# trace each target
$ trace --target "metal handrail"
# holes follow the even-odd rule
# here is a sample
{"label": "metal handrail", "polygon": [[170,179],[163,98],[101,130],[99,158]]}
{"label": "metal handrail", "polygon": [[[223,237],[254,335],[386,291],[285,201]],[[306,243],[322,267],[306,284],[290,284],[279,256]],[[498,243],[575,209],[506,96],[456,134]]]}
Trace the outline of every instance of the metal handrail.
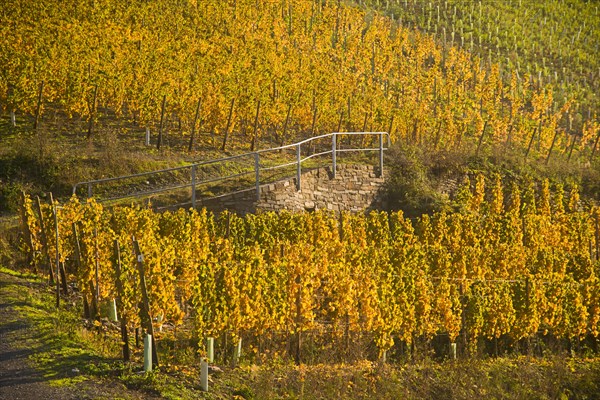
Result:
{"label": "metal handrail", "polygon": [[[391,144],[389,134],[385,132],[335,132],[312,137],[292,144],[216,159],[197,162],[187,165],[127,175],[80,182],[73,185],[73,194],[76,195],[78,187],[87,187],[87,197],[93,197],[93,186],[99,184],[177,171],[191,170],[191,179],[189,183],[170,186],[149,191],[144,191],[129,195],[112,197],[103,201],[145,196],[177,189],[192,187],[191,202],[193,208],[196,204],[196,186],[235,178],[250,174],[254,171],[255,179],[256,200],[260,199],[260,172],[273,170],[296,165],[296,184],[297,190],[301,190],[301,179],[302,163],[312,158],[332,154],[332,171],[334,179],[336,175],[337,152],[356,152],[379,151],[379,173],[383,175],[383,151],[388,149]],[[248,171],[235,174],[202,180],[198,180],[196,176],[198,167],[227,162],[243,158],[250,158],[254,160],[254,166],[253,171]],[[375,148],[363,148],[337,149],[337,138],[341,135],[349,136],[368,135],[379,137],[379,146]],[[295,149],[296,155],[295,161],[267,167],[260,165],[260,156],[268,153],[279,152],[288,149]],[[331,150],[311,154],[303,158],[301,154],[302,145],[324,138],[332,138]],[[387,137],[387,146],[384,147],[384,137]]]}

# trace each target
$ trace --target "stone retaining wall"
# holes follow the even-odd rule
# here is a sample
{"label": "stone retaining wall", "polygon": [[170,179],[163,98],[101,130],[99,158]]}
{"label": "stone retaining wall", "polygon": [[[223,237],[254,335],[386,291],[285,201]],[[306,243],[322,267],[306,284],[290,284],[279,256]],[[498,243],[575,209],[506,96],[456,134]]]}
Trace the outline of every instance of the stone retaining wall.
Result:
{"label": "stone retaining wall", "polygon": [[213,211],[221,211],[225,209],[233,210],[240,214],[251,213],[259,211],[276,211],[284,209],[292,211],[304,211],[325,210],[358,212],[373,209],[380,209],[384,207],[382,196],[384,178],[379,176],[378,167],[359,165],[338,165],[336,177],[332,177],[331,167],[314,169],[303,173],[301,177],[301,190],[296,190],[296,178],[284,180],[261,186],[260,199],[257,203],[255,190],[251,189],[213,199],[203,201],[201,205]]}

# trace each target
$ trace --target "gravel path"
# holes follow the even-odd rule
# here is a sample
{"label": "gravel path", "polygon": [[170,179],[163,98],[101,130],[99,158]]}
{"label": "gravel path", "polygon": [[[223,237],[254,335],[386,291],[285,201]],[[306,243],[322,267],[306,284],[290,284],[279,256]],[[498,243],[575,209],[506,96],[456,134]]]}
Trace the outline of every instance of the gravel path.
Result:
{"label": "gravel path", "polygon": [[[108,379],[94,380],[88,380],[69,386],[52,386],[29,358],[38,349],[43,347],[44,343],[30,322],[23,318],[18,309],[20,306],[27,305],[27,294],[32,289],[43,290],[43,284],[39,284],[0,272],[0,400],[15,400],[40,399],[44,400],[97,399],[155,399],[159,397],[150,394],[127,389],[122,383]],[[27,345],[22,344],[27,341]]]}

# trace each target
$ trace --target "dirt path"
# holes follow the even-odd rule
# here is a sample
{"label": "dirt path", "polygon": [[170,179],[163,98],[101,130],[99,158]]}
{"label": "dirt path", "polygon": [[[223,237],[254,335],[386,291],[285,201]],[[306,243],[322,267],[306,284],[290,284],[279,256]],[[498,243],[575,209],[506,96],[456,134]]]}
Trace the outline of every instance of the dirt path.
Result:
{"label": "dirt path", "polygon": [[61,399],[102,399],[123,398],[127,399],[156,398],[143,393],[129,390],[118,382],[87,380],[68,386],[61,386],[51,385],[49,380],[37,369],[29,357],[45,346],[44,340],[32,325],[19,311],[20,307],[29,305],[28,294],[32,289],[41,290],[43,285],[0,272],[0,400],[42,399],[46,400]]}
{"label": "dirt path", "polygon": [[20,319],[15,307],[24,304],[7,293],[8,285],[23,285],[23,289],[27,288],[27,283],[21,279],[0,272],[0,399],[74,399],[79,397],[75,392],[63,387],[52,387],[45,380],[41,373],[36,371],[28,357],[34,353],[34,348],[21,349],[15,344],[32,336],[32,326],[28,321]]}

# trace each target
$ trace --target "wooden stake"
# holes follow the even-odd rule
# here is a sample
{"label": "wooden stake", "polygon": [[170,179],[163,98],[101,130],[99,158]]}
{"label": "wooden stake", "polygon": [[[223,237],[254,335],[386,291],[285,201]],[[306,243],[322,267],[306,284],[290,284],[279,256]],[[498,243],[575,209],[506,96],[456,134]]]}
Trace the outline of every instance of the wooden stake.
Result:
{"label": "wooden stake", "polygon": [[570,162],[572,154],[575,144],[576,143],[577,135],[573,133],[573,139],[572,141],[569,149],[568,160]]}
{"label": "wooden stake", "polygon": [[49,281],[52,286],[54,283],[54,276],[53,271],[51,265],[51,260],[49,254],[49,245],[48,240],[45,229],[45,224],[44,217],[41,206],[41,202],[39,196],[36,196],[36,204],[39,217],[40,224],[40,228],[42,247],[43,254],[45,259],[49,274]]}
{"label": "wooden stake", "polygon": [[292,104],[290,103],[288,107],[288,108],[285,121],[284,123],[283,130],[281,137],[280,145],[282,146],[285,144],[285,140],[288,126],[289,120],[291,113],[292,108]]}
{"label": "wooden stake", "polygon": [[37,131],[37,130],[39,126],[39,117],[40,119],[42,101],[43,97],[44,82],[43,79],[40,83],[39,89],[38,98],[35,116],[33,129]]}
{"label": "wooden stake", "polygon": [[151,335],[152,339],[152,360],[154,367],[159,365],[156,347],[155,338],[150,310],[149,299],[146,286],[143,255],[140,250],[139,244],[133,235],[132,240],[134,250],[136,257],[140,282],[140,286],[142,294],[142,300],[140,310],[140,318],[142,325],[145,329],[147,334]]}
{"label": "wooden stake", "polygon": [[158,138],[157,143],[157,150],[161,150],[160,149],[162,142],[163,137],[164,117],[166,101],[166,95],[163,96],[161,111],[161,114],[160,121]]}
{"label": "wooden stake", "polygon": [[33,239],[31,231],[29,227],[30,222],[26,210],[25,205],[26,199],[26,195],[25,191],[21,191],[20,213],[21,213],[22,228],[25,239],[30,250],[28,253],[28,263],[34,267],[34,271],[37,271],[37,267],[35,264],[35,250],[33,247]]}
{"label": "wooden stake", "polygon": [[442,121],[441,118],[438,124],[438,128],[436,134],[434,145],[434,150],[437,150],[441,139],[441,133]]}
{"label": "wooden stake", "polygon": [[348,131],[352,131],[351,112],[351,97],[348,97],[347,102],[347,123],[346,130]]}
{"label": "wooden stake", "polygon": [[65,268],[65,264],[64,262],[60,262],[59,267],[60,265],[60,274],[62,285],[63,292],[66,294],[68,294],[68,285],[66,272]]}
{"label": "wooden stake", "polygon": [[[94,299],[97,307],[100,304],[99,301],[99,258],[98,239],[97,228],[95,225],[94,230],[95,253],[94,255],[95,263],[95,290],[93,293]],[[95,309],[98,310],[98,308]]]}
{"label": "wooden stake", "polygon": [[228,119],[225,131],[221,148],[221,151],[225,151],[227,143],[229,132],[229,130],[231,126],[232,118],[235,102],[235,98],[233,98],[231,102]]}
{"label": "wooden stake", "polygon": [[301,312],[301,298],[302,284],[301,277],[299,274],[296,278],[296,282],[298,285],[298,290],[296,294],[296,330],[295,353],[295,364],[300,365],[302,361],[301,352],[302,337],[300,329],[301,327],[301,321],[302,317]]}
{"label": "wooden stake", "polygon": [[486,128],[488,124],[489,120],[489,119],[484,122],[484,124],[481,134],[476,151],[477,156],[478,155],[484,138]]}
{"label": "wooden stake", "polygon": [[600,129],[599,131],[594,144],[590,158],[590,162],[592,161],[599,143],[600,139]]}
{"label": "wooden stake", "polygon": [[256,143],[257,135],[258,124],[260,109],[261,104],[260,99],[257,104],[256,114],[255,117],[253,129],[253,135],[252,137],[250,151],[254,152]]}
{"label": "wooden stake", "polygon": [[393,125],[394,121],[394,115],[392,115],[390,121],[387,133],[391,136],[392,134]]}
{"label": "wooden stake", "polygon": [[538,127],[534,128],[533,132],[528,145],[525,155],[525,159],[527,159],[531,149],[533,141],[537,132],[537,130],[541,129],[542,121],[540,120]]}
{"label": "wooden stake", "polygon": [[123,343],[123,357],[124,361],[130,361],[130,356],[129,341],[128,337],[127,320],[124,311],[123,301],[124,295],[124,291],[121,279],[122,270],[121,269],[121,261],[120,246],[118,240],[114,239],[114,254],[115,276],[115,280],[117,292],[117,296],[116,300],[118,313],[120,321],[121,335],[121,339]]}
{"label": "wooden stake", "polygon": [[313,137],[315,132],[316,126],[316,122],[317,118],[318,108],[315,106],[314,108],[312,122],[310,133],[310,137]]}
{"label": "wooden stake", "polygon": [[513,124],[512,119],[509,126],[509,129],[507,134],[506,145],[507,147],[510,146],[512,140],[512,136]]}
{"label": "wooden stake", "polygon": [[60,278],[59,280],[60,272],[60,265],[59,242],[59,235],[57,213],[56,206],[54,203],[52,193],[49,193],[49,198],[52,209],[53,216],[55,228],[55,251],[56,273],[56,307],[58,308],[60,305]]}
{"label": "wooden stake", "polygon": [[[79,273],[81,270],[81,249],[80,245],[79,236],[76,223],[72,223],[72,229],[74,241],[73,246],[74,244],[74,251],[76,271]],[[92,314],[87,300],[87,296],[83,295],[84,307],[84,318],[91,318]]]}
{"label": "wooden stake", "polygon": [[199,117],[199,113],[201,108],[201,98],[199,98],[198,101],[194,119],[191,132],[190,139],[188,146],[188,152],[192,152],[194,145],[195,135],[197,122]]}
{"label": "wooden stake", "polygon": [[552,143],[547,156],[545,163],[547,165],[551,156],[555,143],[559,133],[559,130],[557,129],[554,136]]}
{"label": "wooden stake", "polygon": [[92,102],[90,106],[90,111],[88,123],[87,139],[90,139],[91,136],[93,131],[93,127],[96,108],[97,97],[98,85],[95,85]]}
{"label": "wooden stake", "polygon": [[595,224],[595,232],[596,244],[595,242],[596,248],[596,260],[600,260],[600,211],[597,211],[596,215]]}

